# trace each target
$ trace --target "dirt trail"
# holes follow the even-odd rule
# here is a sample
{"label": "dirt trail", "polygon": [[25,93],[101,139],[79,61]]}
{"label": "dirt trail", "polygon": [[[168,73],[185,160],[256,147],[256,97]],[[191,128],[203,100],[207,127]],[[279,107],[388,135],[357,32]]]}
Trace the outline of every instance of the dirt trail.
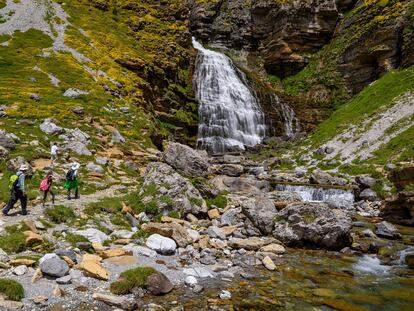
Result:
{"label": "dirt trail", "polygon": [[[121,185],[114,185],[104,190],[94,192],[96,193],[85,195],[81,195],[79,199],[67,200],[66,195],[62,195],[58,196],[55,202],[55,205],[61,205],[72,208],[76,210],[81,210],[89,204],[97,202],[105,198],[110,197],[119,197],[123,195],[117,191],[124,187]],[[28,207],[29,214],[25,216],[21,215],[20,212],[21,211],[20,206],[15,206],[9,213],[10,216],[6,216],[2,215],[0,219],[4,222],[1,226],[6,226],[15,224],[20,222],[24,219],[29,219],[34,220],[43,214],[44,209],[41,203],[33,206],[29,202]],[[51,202],[47,201],[47,206],[51,206]]]}

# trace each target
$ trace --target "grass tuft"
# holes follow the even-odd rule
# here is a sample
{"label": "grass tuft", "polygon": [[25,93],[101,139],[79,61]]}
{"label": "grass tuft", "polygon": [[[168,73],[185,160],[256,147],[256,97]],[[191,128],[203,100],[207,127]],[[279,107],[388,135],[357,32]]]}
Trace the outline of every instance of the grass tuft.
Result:
{"label": "grass tuft", "polygon": [[18,301],[19,301],[24,298],[24,289],[22,285],[18,282],[14,280],[8,279],[0,279],[0,292],[6,295],[9,300]]}
{"label": "grass tuft", "polygon": [[150,267],[139,267],[132,269],[128,270],[122,273],[119,279],[110,285],[110,290],[113,294],[122,295],[131,293],[133,289],[139,287],[143,287],[146,281],[149,276],[156,272],[156,270]]}

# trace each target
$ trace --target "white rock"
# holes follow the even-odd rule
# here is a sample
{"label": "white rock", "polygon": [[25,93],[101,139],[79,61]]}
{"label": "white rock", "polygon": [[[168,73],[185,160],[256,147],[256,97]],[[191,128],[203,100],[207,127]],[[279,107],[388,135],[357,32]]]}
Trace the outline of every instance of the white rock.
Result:
{"label": "white rock", "polygon": [[187,275],[202,278],[212,278],[214,277],[213,274],[210,269],[209,269],[202,267],[195,267],[191,268],[188,268],[183,270],[183,273]]}
{"label": "white rock", "polygon": [[105,241],[110,239],[110,237],[101,231],[94,228],[90,228],[85,230],[80,230],[74,231],[74,234],[83,236],[93,243],[101,243],[101,244]]}
{"label": "white rock", "polygon": [[185,282],[186,285],[191,287],[197,284],[198,282],[196,278],[197,277],[195,277],[191,275],[186,277],[184,282]]}
{"label": "white rock", "polygon": [[158,234],[153,234],[147,239],[146,244],[147,247],[161,254],[174,254],[177,247],[177,246],[174,240],[170,239],[171,238],[164,237]]}
{"label": "white rock", "polygon": [[138,257],[139,256],[144,256],[152,258],[154,258],[157,256],[157,252],[153,250],[146,247],[140,246],[136,246],[132,244],[130,244],[123,247],[123,249],[127,251],[132,251],[134,256]]}
{"label": "white rock", "polygon": [[229,291],[223,290],[218,294],[220,295],[218,295],[220,299],[224,300],[231,299],[232,297],[231,293]]}
{"label": "white rock", "polygon": [[190,237],[193,241],[193,242],[197,242],[200,238],[200,235],[198,231],[191,229],[188,228],[186,229]]}
{"label": "white rock", "polygon": [[18,276],[20,276],[26,274],[28,270],[27,266],[23,265],[20,265],[13,269],[13,273]]}

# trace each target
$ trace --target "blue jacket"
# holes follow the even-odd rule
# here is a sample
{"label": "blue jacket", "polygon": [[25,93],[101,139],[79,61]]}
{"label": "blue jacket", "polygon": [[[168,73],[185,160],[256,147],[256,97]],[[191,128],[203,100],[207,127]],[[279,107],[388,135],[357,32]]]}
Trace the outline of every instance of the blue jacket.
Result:
{"label": "blue jacket", "polygon": [[16,186],[20,191],[25,192],[25,174],[23,172],[19,171],[15,174],[18,176],[18,182]]}

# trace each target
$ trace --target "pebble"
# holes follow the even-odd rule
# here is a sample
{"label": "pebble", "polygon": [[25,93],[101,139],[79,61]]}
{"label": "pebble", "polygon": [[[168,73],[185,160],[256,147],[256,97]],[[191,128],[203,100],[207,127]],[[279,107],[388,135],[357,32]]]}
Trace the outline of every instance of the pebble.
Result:
{"label": "pebble", "polygon": [[28,269],[27,266],[23,265],[20,265],[13,269],[13,273],[18,276],[21,276],[27,273]]}
{"label": "pebble", "polygon": [[191,276],[187,276],[185,279],[185,284],[188,286],[192,287],[198,283],[197,279],[193,276],[189,275]]}
{"label": "pebble", "polygon": [[223,300],[231,299],[232,297],[231,293],[229,291],[223,290],[218,294],[218,297]]}

